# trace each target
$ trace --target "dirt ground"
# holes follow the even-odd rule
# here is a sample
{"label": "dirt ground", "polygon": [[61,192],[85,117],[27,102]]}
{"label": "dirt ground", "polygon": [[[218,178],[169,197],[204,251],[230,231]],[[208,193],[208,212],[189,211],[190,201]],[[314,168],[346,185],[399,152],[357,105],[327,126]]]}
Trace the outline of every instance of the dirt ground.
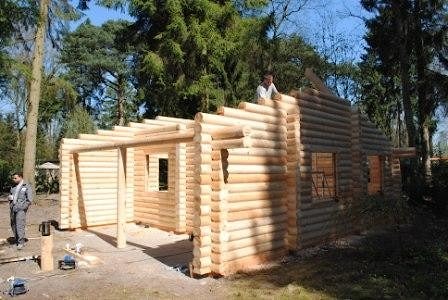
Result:
{"label": "dirt ground", "polygon": [[[56,231],[53,227],[55,271],[42,273],[37,263],[31,260],[4,264],[0,264],[0,299],[11,298],[6,293],[8,289],[7,279],[12,276],[27,280],[29,291],[19,299],[241,299],[448,299],[448,220],[435,218],[424,213],[411,224],[397,231],[389,229],[344,238],[319,247],[301,250],[294,256],[279,258],[279,262],[266,266],[258,266],[258,270],[225,278],[210,278],[194,279],[185,275],[179,269],[192,258],[192,244],[186,235],[178,235],[129,223],[127,227],[127,248],[115,249],[115,226],[94,227],[86,231]],[[28,211],[27,236],[29,240],[24,250],[20,251],[6,241],[10,236],[8,203],[0,200],[0,259],[40,255],[40,233],[37,225],[45,220],[58,220],[59,208],[58,196],[42,197]],[[83,255],[76,255],[78,269],[64,271],[57,269],[57,261],[67,254],[64,249],[68,243],[71,248],[78,243],[82,243]]]}
{"label": "dirt ground", "polygon": [[[54,244],[53,254],[55,262],[55,271],[43,273],[36,262],[31,260],[0,265],[0,289],[3,298],[10,298],[5,294],[9,286],[5,279],[13,276],[27,280],[29,290],[27,294],[19,296],[20,299],[153,299],[190,298],[197,297],[210,299],[225,298],[222,287],[222,279],[218,280],[213,278],[193,279],[183,274],[179,269],[185,263],[191,262],[192,244],[186,235],[177,235],[129,223],[127,230],[128,245],[125,249],[115,249],[115,226],[95,227],[88,231],[59,231],[52,229]],[[58,220],[59,209],[57,196],[45,197],[41,196],[35,205],[31,206],[27,215],[27,236],[29,240],[24,250],[19,251],[5,240],[12,235],[9,224],[9,207],[6,201],[0,201],[0,259],[40,255],[40,233],[37,226],[44,220]],[[83,255],[75,257],[79,267],[74,270],[57,270],[57,261],[63,258],[67,252],[63,250],[68,243],[73,248],[78,243],[82,243]]]}

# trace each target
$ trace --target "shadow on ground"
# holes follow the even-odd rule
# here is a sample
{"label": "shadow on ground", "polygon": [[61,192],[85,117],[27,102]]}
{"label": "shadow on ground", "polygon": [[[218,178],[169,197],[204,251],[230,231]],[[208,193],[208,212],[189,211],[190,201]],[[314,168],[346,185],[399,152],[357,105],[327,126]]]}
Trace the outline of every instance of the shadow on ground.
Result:
{"label": "shadow on ground", "polygon": [[[188,263],[192,261],[193,257],[192,250],[193,252],[193,243],[187,239],[188,240],[182,240],[160,245],[156,247],[151,247],[141,244],[129,241],[127,241],[127,245],[136,247],[142,249],[143,253],[153,258],[170,267],[176,267],[180,265],[188,265]],[[88,231],[93,234],[94,234],[104,241],[115,247],[116,245],[116,237],[96,231],[89,229]]]}
{"label": "shadow on ground", "polygon": [[293,261],[276,268],[249,274],[238,274],[231,279],[231,296],[237,298],[302,298],[383,299],[409,298],[416,299],[448,299],[448,220],[433,220],[423,222],[399,231],[391,231],[366,237],[358,246],[341,248],[331,247],[324,247],[313,257],[305,258],[295,257]]}

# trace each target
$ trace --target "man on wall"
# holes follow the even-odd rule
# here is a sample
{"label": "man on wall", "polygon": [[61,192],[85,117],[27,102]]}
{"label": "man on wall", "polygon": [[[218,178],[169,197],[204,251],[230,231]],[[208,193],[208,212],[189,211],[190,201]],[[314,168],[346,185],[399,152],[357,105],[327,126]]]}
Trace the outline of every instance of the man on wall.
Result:
{"label": "man on wall", "polygon": [[273,99],[274,96],[279,93],[275,86],[273,82],[273,75],[268,73],[264,75],[263,80],[259,86],[257,88],[256,92],[255,101],[256,101],[261,98],[268,99]]}

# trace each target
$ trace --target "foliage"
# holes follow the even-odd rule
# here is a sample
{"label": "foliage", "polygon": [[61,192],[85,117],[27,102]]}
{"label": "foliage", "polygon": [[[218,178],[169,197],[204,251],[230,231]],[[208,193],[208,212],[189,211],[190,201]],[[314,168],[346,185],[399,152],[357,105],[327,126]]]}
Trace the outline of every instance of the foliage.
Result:
{"label": "foliage", "polygon": [[70,138],[77,138],[78,134],[83,133],[94,133],[95,129],[95,125],[91,117],[87,111],[83,108],[77,105],[70,113],[67,117],[62,129],[61,133],[61,137]]}
{"label": "foliage", "polygon": [[63,49],[61,53],[61,60],[68,68],[68,78],[75,88],[79,96],[78,102],[92,113],[100,115],[104,108],[104,103],[107,107],[114,107],[116,115],[110,125],[124,125],[125,121],[135,116],[137,110],[135,104],[136,91],[133,85],[133,54],[130,48],[126,47],[121,40],[121,34],[130,24],[126,21],[108,21],[99,27],[92,25],[88,19],[74,31],[65,37]]}
{"label": "foliage", "polygon": [[307,251],[300,251],[298,255],[290,258],[290,262],[271,269],[265,269],[247,274],[235,275],[225,283],[225,290],[229,292],[228,298],[241,299],[252,299],[256,298],[269,299],[446,299],[448,295],[448,221],[444,219],[435,219],[432,215],[418,214],[411,226],[401,229],[401,248],[397,231],[392,230],[375,232],[349,240],[349,246],[345,240],[338,243],[323,246]]}
{"label": "foliage", "polygon": [[360,199],[357,209],[361,227],[366,229],[374,227],[377,227],[382,224],[393,225],[399,228],[402,225],[410,223],[413,219],[413,211],[408,202],[407,197],[400,197],[396,199],[387,198],[382,195],[368,196]]}
{"label": "foliage", "polygon": [[40,192],[44,192],[49,194],[52,193],[57,193],[59,190],[59,183],[58,179],[53,172],[46,170],[38,170],[36,176],[36,191]]}

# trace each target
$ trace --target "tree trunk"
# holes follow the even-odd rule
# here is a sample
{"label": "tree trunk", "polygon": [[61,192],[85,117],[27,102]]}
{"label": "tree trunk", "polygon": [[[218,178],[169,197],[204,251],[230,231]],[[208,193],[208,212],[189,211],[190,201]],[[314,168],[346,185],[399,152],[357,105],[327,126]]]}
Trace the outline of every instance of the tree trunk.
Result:
{"label": "tree trunk", "polygon": [[[396,22],[396,31],[399,42],[398,46],[399,50],[400,75],[404,116],[409,147],[416,147],[416,131],[414,123],[414,113],[412,108],[411,97],[410,72],[410,59],[411,51],[410,34],[409,30],[410,26],[410,22],[409,3],[407,0],[396,1],[392,1],[392,9]],[[410,186],[408,187],[408,191],[411,201],[416,202],[421,200],[421,194],[420,181],[417,173],[418,163],[417,159],[410,159]]]}
{"label": "tree trunk", "polygon": [[126,89],[125,82],[123,76],[119,75],[117,79],[117,87],[118,85],[117,92],[117,125],[122,126],[124,126],[125,122],[125,87]]}
{"label": "tree trunk", "polygon": [[416,136],[414,122],[414,115],[411,104],[410,81],[410,54],[408,45],[409,21],[409,17],[404,7],[403,1],[393,1],[393,6],[396,18],[397,26],[397,34],[399,39],[400,73],[403,107],[406,129],[408,137],[408,147],[415,147]]}
{"label": "tree trunk", "polygon": [[431,136],[429,128],[429,124],[431,111],[431,100],[428,94],[428,91],[426,87],[426,67],[428,63],[424,50],[423,41],[421,7],[421,0],[415,0],[413,21],[415,22],[414,33],[413,32],[416,58],[417,84],[418,109],[419,129],[421,144],[421,152],[423,165],[422,172],[426,184],[430,186],[431,180],[431,170],[430,155],[431,149],[430,142]]}
{"label": "tree trunk", "polygon": [[26,132],[24,155],[24,162],[23,169],[24,179],[32,185],[33,189],[35,189],[35,179],[36,147],[38,112],[41,90],[42,72],[44,53],[44,42],[46,31],[46,27],[48,19],[48,14],[49,0],[40,0],[39,17],[36,30],[34,53],[32,64],[32,75],[27,109]]}
{"label": "tree trunk", "polygon": [[431,136],[431,132],[429,128],[429,122],[424,122],[423,127],[422,152],[422,156],[424,169],[425,181],[428,186],[430,186],[432,181],[432,177],[431,162],[430,157],[431,159],[431,140],[432,140]]}

